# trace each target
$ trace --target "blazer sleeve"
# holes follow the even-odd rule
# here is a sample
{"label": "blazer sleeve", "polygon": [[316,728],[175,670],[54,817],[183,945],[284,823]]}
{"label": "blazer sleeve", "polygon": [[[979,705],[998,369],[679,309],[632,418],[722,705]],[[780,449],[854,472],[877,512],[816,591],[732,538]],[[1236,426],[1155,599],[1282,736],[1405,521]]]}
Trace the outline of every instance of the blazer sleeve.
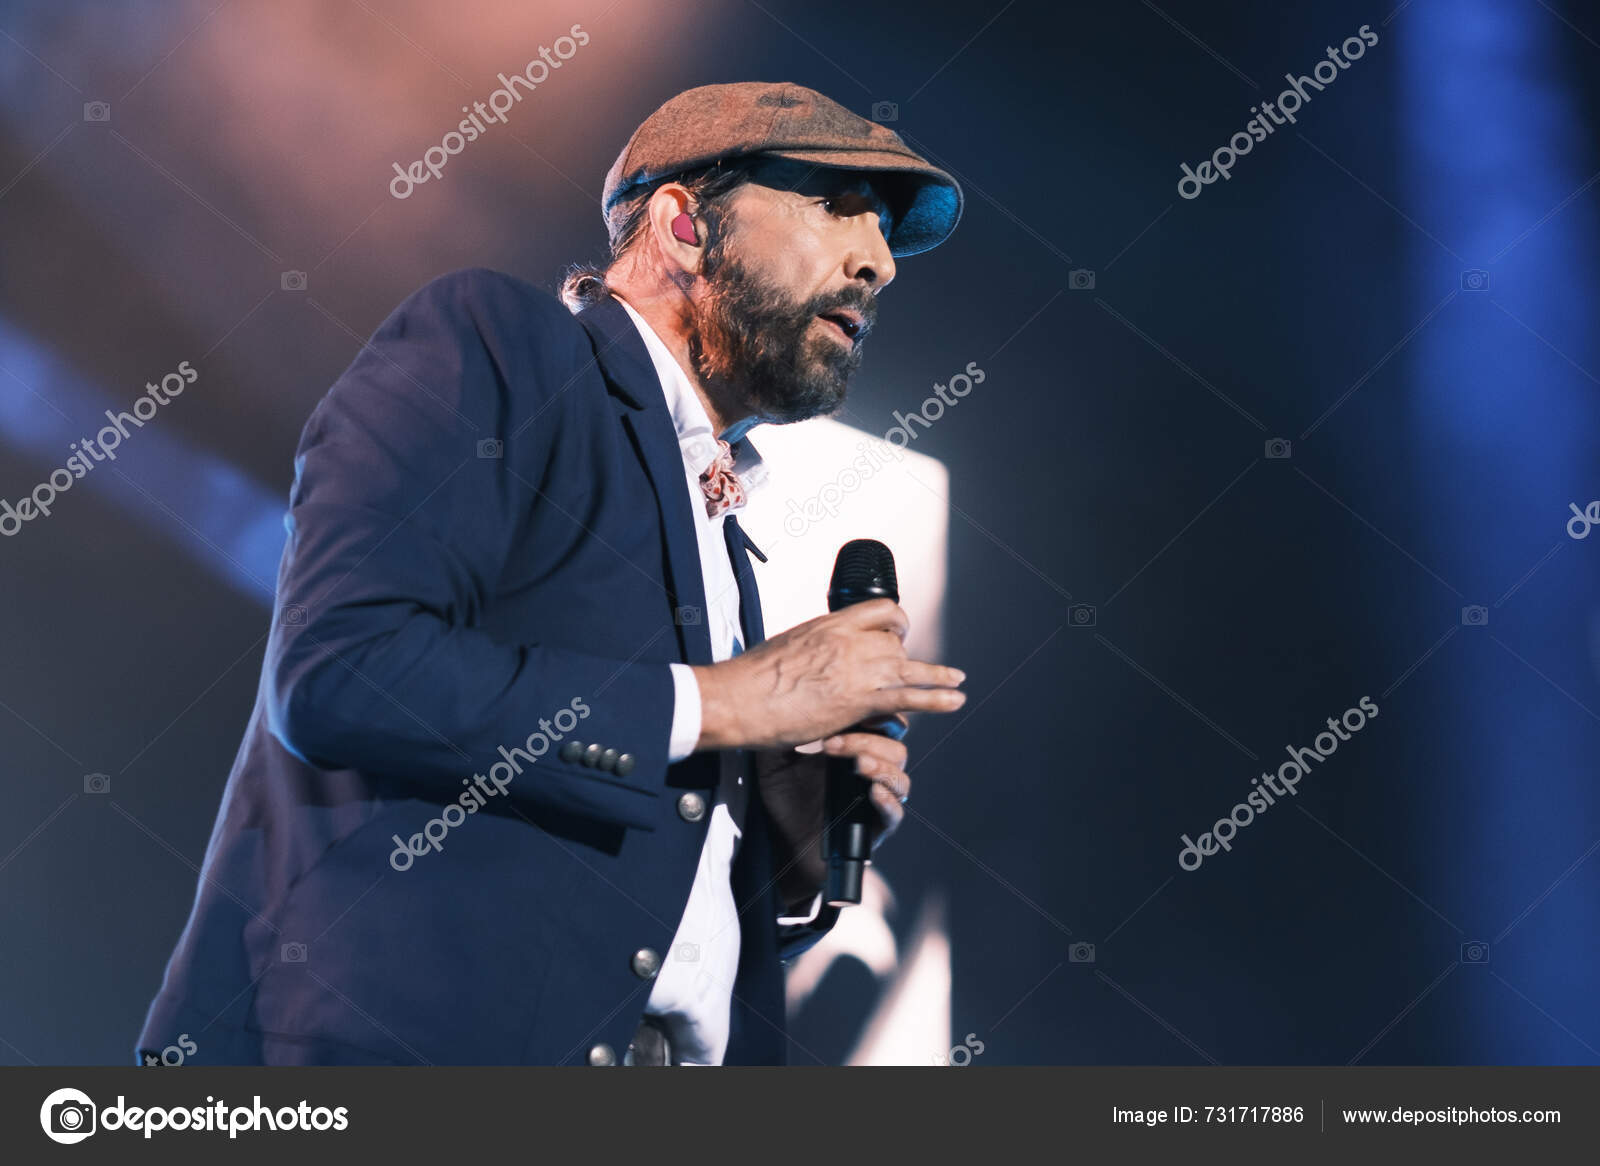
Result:
{"label": "blazer sleeve", "polygon": [[[477,625],[528,508],[538,505],[550,451],[576,394],[560,392],[593,356],[581,329],[554,298],[510,276],[476,268],[438,278],[411,296],[384,322],[313,412],[299,444],[267,671],[269,726],[286,748],[318,769],[357,769],[451,802],[463,793],[464,783],[521,749],[520,766],[504,790],[513,799],[617,826],[652,829],[653,804],[664,788],[675,693],[669,664],[596,656],[548,644],[501,642]],[[568,737],[613,747],[633,758],[619,774],[561,759],[559,741]],[[550,746],[529,766],[529,736],[543,731]]]}

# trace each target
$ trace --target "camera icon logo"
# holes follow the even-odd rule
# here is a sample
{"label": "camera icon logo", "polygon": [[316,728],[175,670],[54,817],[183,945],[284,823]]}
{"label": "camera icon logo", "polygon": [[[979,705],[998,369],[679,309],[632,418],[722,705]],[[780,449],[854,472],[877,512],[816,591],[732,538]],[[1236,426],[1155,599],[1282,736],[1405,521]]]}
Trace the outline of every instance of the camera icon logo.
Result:
{"label": "camera icon logo", "polygon": [[1068,274],[1069,286],[1070,290],[1093,290],[1096,286],[1096,271],[1089,269],[1071,269]]}
{"label": "camera icon logo", "polygon": [[715,439],[706,433],[698,433],[682,440],[680,446],[685,460],[691,468],[698,473],[708,467],[720,451]]}
{"label": "camera icon logo", "polygon": [[1488,610],[1483,605],[1470,605],[1461,608],[1461,621],[1464,626],[1486,626],[1489,620]]}
{"label": "camera icon logo", "polygon": [[1092,605],[1081,604],[1069,607],[1068,612],[1069,621],[1073,627],[1092,627],[1097,625],[1097,608]]}
{"label": "camera icon logo", "polygon": [[302,942],[292,942],[281,945],[280,954],[281,962],[288,963],[305,963],[307,958],[307,945]]}
{"label": "camera icon logo", "polygon": [[95,1133],[97,1126],[95,1105],[87,1095],[76,1089],[64,1088],[50,1093],[41,1106],[40,1115],[41,1126],[48,1137],[60,1144],[76,1144]]}
{"label": "camera icon logo", "polygon": [[109,122],[111,117],[111,108],[109,103],[101,101],[93,101],[84,103],[83,121],[102,123]]}
{"label": "camera icon logo", "polygon": [[693,626],[698,625],[702,622],[700,608],[690,605],[676,607],[674,614],[675,623],[681,626]]}
{"label": "camera icon logo", "polygon": [[284,605],[280,612],[281,623],[288,626],[303,626],[306,621],[306,610],[304,606],[297,604]]}
{"label": "camera icon logo", "polygon": [[886,101],[876,101],[871,108],[871,117],[874,122],[889,122],[898,120],[898,107],[897,103]]}
{"label": "camera icon logo", "polygon": [[687,962],[697,962],[700,958],[700,949],[698,944],[687,942],[680,942],[674,949],[674,957],[680,961]]}
{"label": "camera icon logo", "polygon": [[1096,963],[1096,948],[1093,943],[1085,942],[1078,942],[1070,946],[1068,954],[1068,962],[1075,963]]}
{"label": "camera icon logo", "polygon": [[481,459],[499,459],[503,457],[503,440],[495,438],[487,438],[477,441],[477,456]]}
{"label": "camera icon logo", "polygon": [[1460,953],[1460,963],[1465,964],[1473,964],[1480,965],[1490,963],[1490,945],[1480,941],[1472,941],[1461,944]]}
{"label": "camera icon logo", "polygon": [[307,291],[307,274],[303,271],[286,271],[281,274],[280,281],[281,289],[285,291],[302,292]]}
{"label": "camera icon logo", "polygon": [[1461,289],[1465,291],[1485,291],[1489,289],[1490,283],[1490,274],[1486,270],[1478,269],[1469,269],[1462,272],[1461,277]]}
{"label": "camera icon logo", "polygon": [[1291,457],[1292,443],[1287,439],[1275,438],[1266,440],[1264,456],[1269,459],[1287,459]]}
{"label": "camera icon logo", "polygon": [[101,773],[92,773],[85,776],[84,781],[84,793],[89,794],[109,794],[111,781],[108,775]]}

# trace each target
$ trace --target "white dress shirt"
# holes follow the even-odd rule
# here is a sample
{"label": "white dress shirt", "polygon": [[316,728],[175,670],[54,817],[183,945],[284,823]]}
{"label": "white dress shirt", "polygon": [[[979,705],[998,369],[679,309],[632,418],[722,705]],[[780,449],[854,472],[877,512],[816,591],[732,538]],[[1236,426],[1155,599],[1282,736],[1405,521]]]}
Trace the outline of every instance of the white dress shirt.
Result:
{"label": "white dress shirt", "polygon": [[[644,1012],[658,1016],[668,1029],[676,1063],[714,1065],[722,1063],[729,1037],[731,994],[739,960],[740,925],[730,883],[731,867],[740,842],[750,788],[746,754],[739,749],[719,751],[720,781],[711,810],[711,821],[685,912],[649,995]],[[740,597],[723,530],[726,517],[708,518],[698,478],[716,452],[709,418],[687,375],[659,337],[632,306],[617,297],[638,327],[657,373],[684,453],[685,484],[694,516],[707,608],[703,616],[709,629],[714,661],[724,661],[743,649],[740,630]],[[693,753],[701,732],[701,697],[690,665],[672,663],[675,701],[668,760],[674,763]],[[734,467],[748,495],[764,478],[760,455],[748,441],[736,445]],[[784,922],[810,921],[797,916]]]}

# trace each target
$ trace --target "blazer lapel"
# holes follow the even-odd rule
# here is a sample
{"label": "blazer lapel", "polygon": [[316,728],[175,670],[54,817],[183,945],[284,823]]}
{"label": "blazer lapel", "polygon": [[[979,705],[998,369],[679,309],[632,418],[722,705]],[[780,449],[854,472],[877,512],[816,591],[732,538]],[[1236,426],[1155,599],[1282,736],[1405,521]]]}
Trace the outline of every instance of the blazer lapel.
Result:
{"label": "blazer lapel", "polygon": [[620,404],[618,410],[652,484],[667,551],[669,576],[667,587],[682,656],[686,663],[708,665],[714,663],[694,519],[687,490],[682,452],[660,383],[642,338],[624,308],[609,295],[576,315],[589,334],[602,372]]}

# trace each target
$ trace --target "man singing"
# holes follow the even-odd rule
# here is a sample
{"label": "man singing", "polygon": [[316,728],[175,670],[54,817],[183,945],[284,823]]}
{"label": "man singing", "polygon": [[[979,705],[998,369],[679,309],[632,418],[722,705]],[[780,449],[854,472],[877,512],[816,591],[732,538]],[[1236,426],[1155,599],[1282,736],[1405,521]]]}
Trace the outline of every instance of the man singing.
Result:
{"label": "man singing", "polygon": [[881,819],[874,845],[899,825],[910,788],[903,742],[868,728],[962,707],[961,671],[906,656],[907,615],[888,598],[860,603],[764,639],[750,541],[736,516],[765,475],[747,429],[827,414],[840,407],[896,260],[942,243],[961,216],[960,186],[885,129],[793,83],[701,86],[670,99],[636,130],[607,174],[602,197],[612,260],[568,274],[559,300],[511,276],[476,268],[434,279],[394,311],[313,411],[299,445],[272,631],[254,711],[224,794],[190,915],[137,1044],[143,1062],[188,1033],[194,1064],[786,1064],[782,964],[818,941],[838,916],[822,899],[823,784],[828,756],[853,758]]}

